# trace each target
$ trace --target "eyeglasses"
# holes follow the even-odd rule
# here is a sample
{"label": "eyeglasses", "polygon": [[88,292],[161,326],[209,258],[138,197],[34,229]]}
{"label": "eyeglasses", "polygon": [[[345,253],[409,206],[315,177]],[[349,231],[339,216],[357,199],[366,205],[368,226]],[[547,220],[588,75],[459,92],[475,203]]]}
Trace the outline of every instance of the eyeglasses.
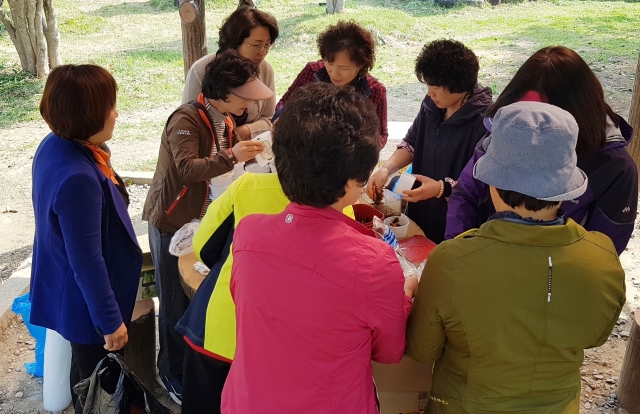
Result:
{"label": "eyeglasses", "polygon": [[259,53],[263,51],[269,52],[270,50],[274,45],[273,43],[265,45],[250,45],[243,41],[244,44],[249,47],[254,51]]}

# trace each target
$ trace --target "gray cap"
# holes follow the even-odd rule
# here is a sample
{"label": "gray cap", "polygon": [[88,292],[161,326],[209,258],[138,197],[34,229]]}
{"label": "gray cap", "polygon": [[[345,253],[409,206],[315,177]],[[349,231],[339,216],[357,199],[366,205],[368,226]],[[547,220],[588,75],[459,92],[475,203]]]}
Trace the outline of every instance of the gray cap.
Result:
{"label": "gray cap", "polygon": [[499,109],[493,119],[492,135],[487,138],[486,154],[475,163],[473,174],[475,178],[487,184],[503,190],[515,191],[544,201],[565,201],[574,199],[585,193],[587,186],[587,178],[585,173],[576,166],[577,158],[575,151],[578,134],[578,126],[572,115],[563,109],[549,104],[537,102],[518,102]]}

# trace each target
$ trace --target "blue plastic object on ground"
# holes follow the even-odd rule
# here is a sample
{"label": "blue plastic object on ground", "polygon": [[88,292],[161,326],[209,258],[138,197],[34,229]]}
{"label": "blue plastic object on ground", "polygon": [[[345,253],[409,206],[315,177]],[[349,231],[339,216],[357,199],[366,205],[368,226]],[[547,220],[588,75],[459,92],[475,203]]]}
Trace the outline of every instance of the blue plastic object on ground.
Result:
{"label": "blue plastic object on ground", "polygon": [[29,332],[36,342],[35,349],[36,362],[28,363],[24,364],[25,368],[28,373],[37,377],[42,377],[44,369],[44,353],[46,330],[44,327],[33,325],[29,322],[30,319],[31,303],[29,299],[29,293],[27,293],[15,299],[12,306],[12,311],[17,314],[21,315],[24,322]]}

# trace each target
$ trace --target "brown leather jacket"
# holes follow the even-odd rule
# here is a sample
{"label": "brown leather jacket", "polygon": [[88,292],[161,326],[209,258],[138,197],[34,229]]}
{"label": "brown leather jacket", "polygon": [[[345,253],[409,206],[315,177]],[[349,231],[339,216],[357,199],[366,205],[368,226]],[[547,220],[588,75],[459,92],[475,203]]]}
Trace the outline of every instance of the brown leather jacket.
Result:
{"label": "brown leather jacket", "polygon": [[[229,152],[222,150],[211,157],[212,147],[215,141],[215,131],[212,127],[212,122],[203,106],[199,109],[196,103],[188,103],[180,106],[169,118],[163,131],[157,165],[151,186],[146,199],[142,217],[155,227],[165,232],[174,233],[185,224],[196,218],[200,218],[204,211],[209,194],[208,180],[232,170],[236,159],[230,159]],[[235,124],[231,116],[226,121],[225,135],[231,136],[231,147],[239,140],[235,132]]]}

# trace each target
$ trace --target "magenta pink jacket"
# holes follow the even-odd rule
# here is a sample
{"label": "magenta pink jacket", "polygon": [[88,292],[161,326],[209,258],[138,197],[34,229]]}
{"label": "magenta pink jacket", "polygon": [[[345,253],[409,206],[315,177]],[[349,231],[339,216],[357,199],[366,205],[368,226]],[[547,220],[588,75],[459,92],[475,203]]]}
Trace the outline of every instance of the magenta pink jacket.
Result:
{"label": "magenta pink jacket", "polygon": [[373,232],[333,208],[315,208],[292,203],[282,213],[275,215],[250,215],[240,222],[234,235],[231,292],[236,306],[237,328],[237,347],[235,357],[222,394],[222,413],[252,413],[378,413],[370,360],[385,363],[399,363],[404,353],[406,320],[411,307],[411,300],[404,293],[403,273],[391,247],[374,237]]}

